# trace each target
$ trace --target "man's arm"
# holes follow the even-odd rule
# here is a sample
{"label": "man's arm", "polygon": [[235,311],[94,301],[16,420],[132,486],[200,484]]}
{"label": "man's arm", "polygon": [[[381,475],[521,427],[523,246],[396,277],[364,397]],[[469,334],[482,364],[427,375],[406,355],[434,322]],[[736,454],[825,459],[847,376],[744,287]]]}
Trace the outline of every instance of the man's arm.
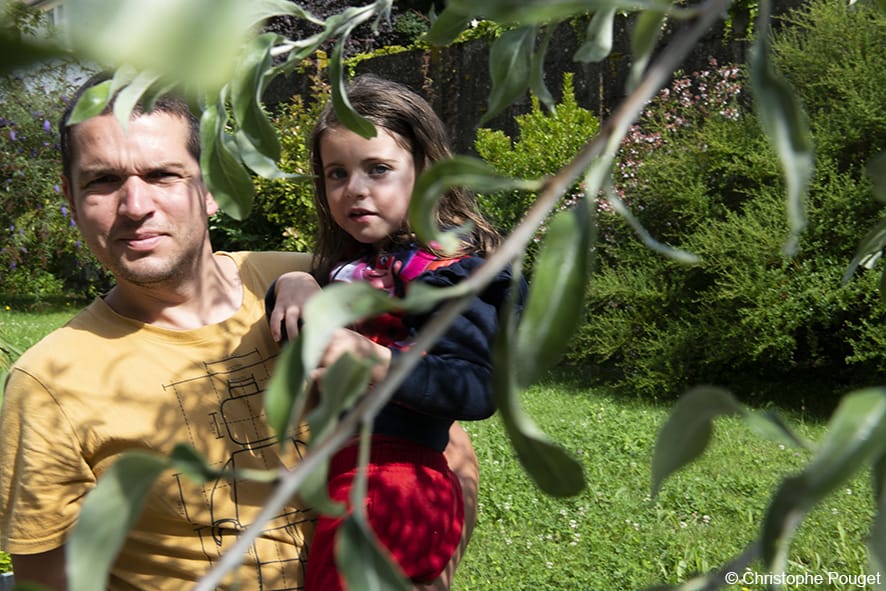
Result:
{"label": "man's arm", "polygon": [[414,591],[447,591],[450,587],[457,567],[465,551],[477,521],[477,511],[479,480],[479,468],[477,458],[468,435],[458,423],[454,423],[450,431],[450,442],[444,452],[450,467],[459,479],[464,497],[465,505],[465,522],[461,541],[454,555],[443,574],[434,582],[427,585],[416,586]]}
{"label": "man's arm", "polygon": [[28,582],[38,583],[53,591],[67,591],[67,581],[65,571],[65,550],[63,546],[43,553],[27,555],[11,555],[14,577],[17,584]]}

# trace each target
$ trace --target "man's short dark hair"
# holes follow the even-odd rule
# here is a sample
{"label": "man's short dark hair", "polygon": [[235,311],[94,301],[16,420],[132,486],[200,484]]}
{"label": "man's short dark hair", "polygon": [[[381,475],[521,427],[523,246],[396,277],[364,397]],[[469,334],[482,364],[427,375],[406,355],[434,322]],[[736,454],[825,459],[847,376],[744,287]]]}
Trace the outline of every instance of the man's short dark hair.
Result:
{"label": "man's short dark hair", "polygon": [[[167,93],[158,98],[151,107],[150,112],[160,112],[179,117],[186,121],[189,126],[189,133],[187,148],[190,154],[199,162],[201,153],[200,142],[199,120],[191,110],[186,100],[179,95],[172,93]],[[71,143],[71,133],[74,126],[68,124],[75,106],[86,91],[112,78],[114,74],[107,72],[101,72],[92,76],[78,89],[63,113],[59,123],[59,134],[62,163],[62,172],[65,177],[70,178],[73,155]],[[147,112],[139,102],[133,109],[132,116],[138,116]],[[109,101],[102,114],[106,114],[112,112],[116,96]]]}

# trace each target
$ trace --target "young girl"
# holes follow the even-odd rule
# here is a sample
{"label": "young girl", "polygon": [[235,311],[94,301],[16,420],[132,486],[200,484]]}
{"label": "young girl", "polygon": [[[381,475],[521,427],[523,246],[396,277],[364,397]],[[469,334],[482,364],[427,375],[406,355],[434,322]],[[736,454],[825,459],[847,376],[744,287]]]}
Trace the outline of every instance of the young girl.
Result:
{"label": "young girl", "polygon": [[[324,108],[311,136],[312,164],[316,182],[316,205],[320,224],[314,274],[321,286],[336,281],[367,281],[394,296],[404,296],[415,281],[443,287],[465,279],[501,241],[497,233],[478,212],[472,195],[454,188],[439,200],[436,215],[440,228],[454,228],[471,221],[473,230],[463,237],[457,254],[443,255],[431,245],[418,242],[408,225],[407,213],[416,177],[432,163],[451,155],[442,123],[425,100],[402,85],[372,76],[355,78],[347,93],[355,110],[375,124],[378,134],[367,140],[339,123],[330,104]],[[494,411],[491,392],[491,343],[497,327],[497,315],[511,288],[510,271],[505,271],[478,297],[419,362],[375,419],[365,509],[376,536],[411,580],[423,583],[437,578],[459,544],[463,522],[463,498],[460,486],[442,454],[453,420],[487,419]],[[321,359],[320,373],[345,352],[378,360],[372,370],[372,382],[381,381],[433,312],[421,315],[387,314],[337,332]],[[303,303],[318,286],[297,272],[282,276],[270,290],[268,306],[272,331],[278,339],[295,332]],[[305,586],[307,591],[342,589],[342,583],[334,565],[334,533],[342,520],[321,516],[311,546]],[[346,503],[356,470],[357,444],[353,442],[331,458],[329,492],[331,499]],[[520,304],[525,291],[521,285]]]}

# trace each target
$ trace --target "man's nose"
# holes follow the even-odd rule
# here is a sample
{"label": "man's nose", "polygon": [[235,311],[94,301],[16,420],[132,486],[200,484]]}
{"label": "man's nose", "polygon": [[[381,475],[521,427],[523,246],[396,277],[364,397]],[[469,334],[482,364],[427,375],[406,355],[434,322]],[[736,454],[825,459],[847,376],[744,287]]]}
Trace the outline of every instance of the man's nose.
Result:
{"label": "man's nose", "polygon": [[120,213],[132,218],[140,218],[152,212],[154,208],[153,190],[152,186],[139,176],[134,175],[126,178],[121,187],[121,193],[119,201],[119,209]]}

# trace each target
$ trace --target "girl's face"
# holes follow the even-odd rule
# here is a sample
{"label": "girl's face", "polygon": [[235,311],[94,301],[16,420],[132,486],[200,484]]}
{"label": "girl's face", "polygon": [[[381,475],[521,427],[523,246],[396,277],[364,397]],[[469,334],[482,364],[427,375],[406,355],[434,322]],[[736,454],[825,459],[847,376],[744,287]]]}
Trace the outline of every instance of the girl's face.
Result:
{"label": "girl's face", "polygon": [[373,139],[366,139],[344,127],[338,126],[324,130],[319,143],[327,203],[335,223],[360,243],[377,245],[404,227],[416,175],[415,166],[411,152],[404,148],[405,141],[394,133],[377,126],[378,133]]}

